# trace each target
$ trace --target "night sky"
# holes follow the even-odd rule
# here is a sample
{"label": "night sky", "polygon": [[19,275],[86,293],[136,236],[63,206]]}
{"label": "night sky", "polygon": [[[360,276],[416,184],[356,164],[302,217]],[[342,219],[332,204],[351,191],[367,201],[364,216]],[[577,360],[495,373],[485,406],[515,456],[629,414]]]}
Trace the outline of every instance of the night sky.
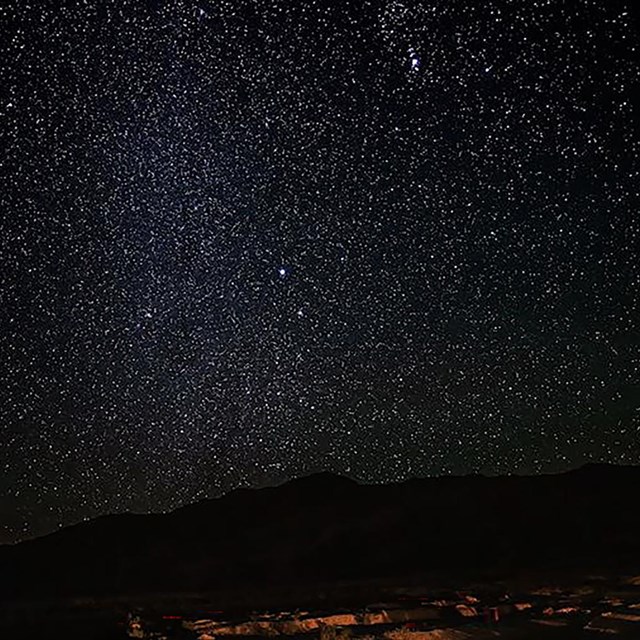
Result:
{"label": "night sky", "polygon": [[0,122],[0,542],[12,542],[106,513],[163,511],[240,486],[262,486],[324,469],[372,483],[443,474],[554,472],[597,461],[640,465],[640,301],[639,134],[632,97],[638,81],[638,28],[629,2],[597,0],[348,0],[243,0],[35,2],[13,0],[0,11]]}

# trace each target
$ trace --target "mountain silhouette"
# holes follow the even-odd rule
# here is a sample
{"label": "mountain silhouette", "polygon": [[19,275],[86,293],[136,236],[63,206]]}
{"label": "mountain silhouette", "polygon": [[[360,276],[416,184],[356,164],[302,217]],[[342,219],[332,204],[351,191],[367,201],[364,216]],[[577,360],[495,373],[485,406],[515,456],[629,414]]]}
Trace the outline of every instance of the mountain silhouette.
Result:
{"label": "mountain silhouette", "polygon": [[635,507],[640,479],[640,468],[605,465],[591,465],[560,475],[486,477],[479,476],[424,478],[388,485],[363,485],[344,477],[323,473],[293,480],[277,487],[235,490],[221,497],[188,505],[168,514],[107,516],[64,529],[44,537],[0,548],[1,596],[12,599],[59,595],[96,595],[165,592],[191,592],[230,588],[269,589],[273,584],[303,585],[345,580],[378,580],[440,573],[501,576],[530,571],[629,571],[640,566],[640,510]]}

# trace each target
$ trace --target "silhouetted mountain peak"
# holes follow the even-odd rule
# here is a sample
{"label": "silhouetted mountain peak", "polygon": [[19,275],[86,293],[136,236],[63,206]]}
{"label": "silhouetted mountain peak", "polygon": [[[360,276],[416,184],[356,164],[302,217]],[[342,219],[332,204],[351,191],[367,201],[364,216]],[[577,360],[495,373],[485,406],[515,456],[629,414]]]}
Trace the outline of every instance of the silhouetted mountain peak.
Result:
{"label": "silhouetted mountain peak", "polygon": [[304,476],[286,482],[283,486],[295,487],[297,489],[304,491],[308,491],[344,489],[350,489],[359,485],[356,481],[348,477],[328,472],[320,472]]}
{"label": "silhouetted mountain peak", "polygon": [[166,514],[105,518],[4,550],[0,556],[1,594],[70,594],[172,592],[206,590],[231,587],[266,587],[272,583],[309,584],[319,581],[376,579],[439,572],[510,572],[524,568],[573,569],[601,572],[618,567],[637,568],[640,555],[640,511],[633,509],[640,480],[640,468],[592,464],[565,474],[541,476],[427,478],[389,485],[360,485],[349,478],[329,473],[314,474],[260,490],[243,489]]}

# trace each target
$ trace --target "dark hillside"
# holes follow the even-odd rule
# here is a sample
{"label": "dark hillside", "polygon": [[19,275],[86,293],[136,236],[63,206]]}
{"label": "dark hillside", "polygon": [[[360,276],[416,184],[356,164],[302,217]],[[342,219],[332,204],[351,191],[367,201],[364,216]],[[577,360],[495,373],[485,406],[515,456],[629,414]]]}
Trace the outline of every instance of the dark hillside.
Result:
{"label": "dark hillside", "polygon": [[640,476],[639,468],[592,465],[564,474],[532,477],[449,477],[415,480],[393,485],[360,485],[348,479],[325,474],[299,479],[274,488],[235,491],[223,497],[190,505],[166,515],[123,515],[104,517],[11,547],[0,548],[3,596],[14,597],[114,594],[169,591],[198,591],[230,587],[309,584],[320,581],[398,578],[443,571],[496,576],[530,570],[629,570],[640,565],[640,510],[636,505]]}

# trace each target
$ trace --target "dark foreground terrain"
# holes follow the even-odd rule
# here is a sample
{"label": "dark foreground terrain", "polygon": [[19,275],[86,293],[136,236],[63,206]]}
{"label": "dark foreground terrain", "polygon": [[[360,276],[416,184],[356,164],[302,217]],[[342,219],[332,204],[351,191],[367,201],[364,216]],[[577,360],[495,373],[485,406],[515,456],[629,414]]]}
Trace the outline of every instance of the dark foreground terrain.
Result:
{"label": "dark foreground terrain", "polygon": [[[1,610],[0,638],[46,638],[123,640],[127,637],[162,640],[254,639],[279,637],[283,640],[487,640],[493,638],[508,640],[562,640],[610,637],[640,639],[640,577],[571,576],[557,577],[558,583],[495,582],[490,584],[469,584],[457,589],[436,589],[414,585],[410,587],[388,587],[362,584],[336,585],[331,592],[302,590],[298,602],[315,602],[315,607],[296,607],[293,592],[290,607],[249,609],[240,594],[224,608],[219,607],[224,598],[221,594],[161,594],[115,599],[103,598],[4,603]],[[366,593],[380,597],[365,604],[355,604],[353,598],[363,598]],[[334,603],[350,601],[352,606],[339,606]],[[276,597],[286,596],[280,590]]]}
{"label": "dark foreground terrain", "polygon": [[[235,491],[223,497],[184,507],[170,514],[109,516],[65,529],[43,538],[0,549],[0,637],[74,637],[74,629],[83,628],[82,638],[124,636],[128,612],[140,605],[152,617],[163,619],[164,611],[177,610],[181,623],[189,615],[206,618],[212,609],[244,621],[255,610],[364,611],[377,599],[389,596],[397,605],[398,587],[428,591],[432,600],[437,589],[457,594],[463,585],[482,584],[480,609],[465,622],[467,632],[487,633],[484,608],[511,603],[495,599],[512,592],[531,602],[534,588],[561,589],[570,584],[590,589],[575,611],[544,615],[537,600],[530,609],[505,612],[491,637],[582,637],[592,616],[613,617],[605,598],[619,598],[619,612],[632,624],[639,598],[624,577],[640,574],[640,509],[636,508],[640,479],[640,468],[591,465],[567,474],[531,477],[448,477],[418,480],[392,485],[360,485],[348,479],[324,474],[307,477],[273,488]],[[415,622],[423,627],[440,628],[448,619]],[[535,634],[521,636],[523,625],[535,625]],[[378,627],[368,635],[388,634],[394,629]],[[426,633],[428,629],[402,629],[404,634]],[[589,576],[600,576],[597,589],[589,585]],[[490,584],[497,592],[487,597]],[[548,604],[554,612],[562,606]]]}

